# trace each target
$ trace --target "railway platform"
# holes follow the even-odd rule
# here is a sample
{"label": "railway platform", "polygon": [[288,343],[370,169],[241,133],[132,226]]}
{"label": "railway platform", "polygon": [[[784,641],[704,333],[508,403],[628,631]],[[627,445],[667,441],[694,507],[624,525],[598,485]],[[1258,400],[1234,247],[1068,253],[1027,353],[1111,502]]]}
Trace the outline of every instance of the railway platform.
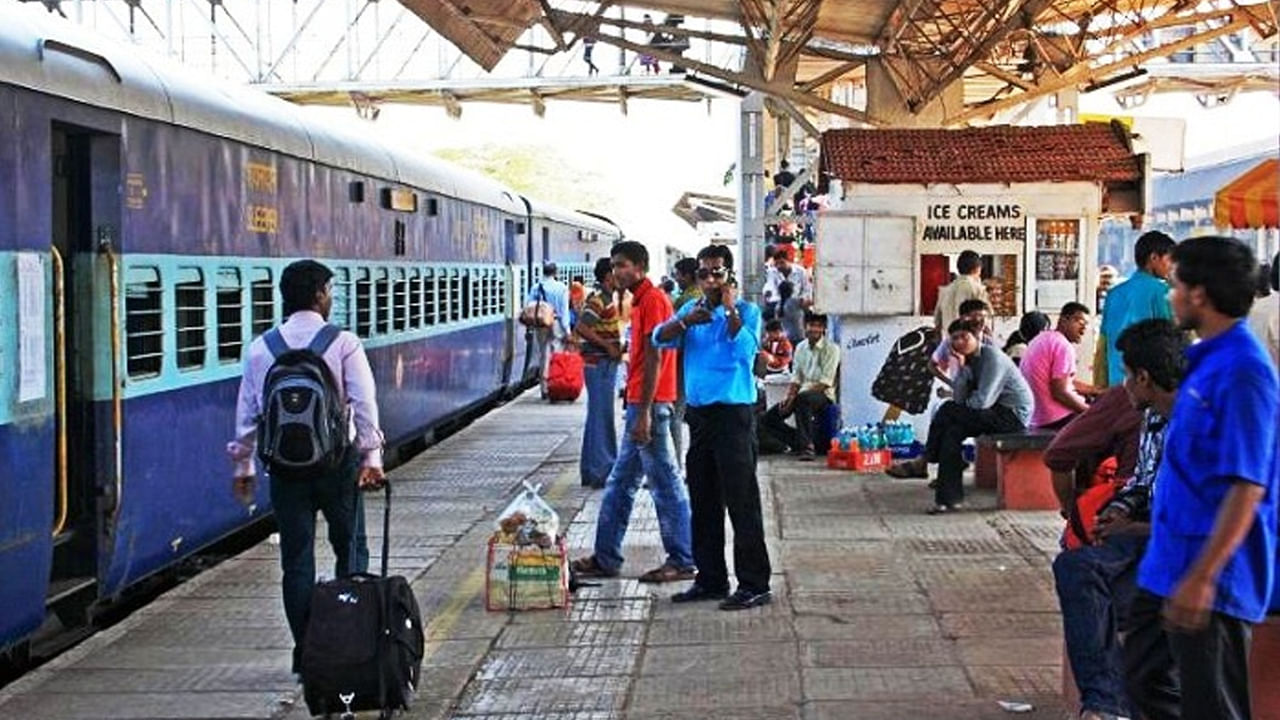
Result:
{"label": "railway platform", "polygon": [[[1061,626],[1049,568],[1061,522],[1054,513],[996,511],[994,491],[973,490],[969,512],[934,518],[920,514],[930,497],[922,482],[830,470],[784,457],[762,458],[760,471],[774,576],[775,603],[752,611],[725,613],[711,604],[675,605],[668,598],[682,586],[642,586],[634,578],[663,559],[656,519],[643,491],[627,539],[625,577],[578,590],[568,611],[486,612],[483,597],[485,546],[494,519],[523,479],[540,483],[566,523],[572,556],[588,553],[601,494],[578,485],[577,461],[584,404],[547,405],[528,392],[393,471],[392,572],[409,576],[428,624],[428,651],[419,699],[407,718],[497,720],[685,720],[873,720],[893,718],[1065,718],[1061,695]],[[289,670],[291,645],[279,598],[277,550],[270,540],[168,592],[127,619],[0,690],[0,717],[45,719],[304,718],[307,714]],[[381,499],[368,497],[370,549],[379,548]],[[1013,715],[999,701],[1030,704],[1031,711]]]}

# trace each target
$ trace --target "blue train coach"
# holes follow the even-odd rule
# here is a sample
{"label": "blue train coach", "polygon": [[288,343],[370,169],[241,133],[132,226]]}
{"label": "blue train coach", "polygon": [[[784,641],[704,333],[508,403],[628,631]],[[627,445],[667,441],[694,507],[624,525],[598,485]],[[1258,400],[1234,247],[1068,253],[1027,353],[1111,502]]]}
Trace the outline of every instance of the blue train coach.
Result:
{"label": "blue train coach", "polygon": [[[407,155],[368,131],[318,122],[284,101],[180,71],[170,62],[98,40],[61,21],[10,8],[0,14],[0,386],[0,650],[14,654],[60,606],[91,607],[255,520],[230,494],[225,442],[231,437],[241,358],[251,339],[281,320],[276,285],[282,268],[297,257],[319,257],[336,271],[333,321],[363,337],[377,378],[383,424],[390,446],[412,442],[439,425],[519,389],[533,379],[524,330],[514,320],[542,261],[555,260],[570,274],[583,274],[622,234],[608,219],[546,206],[490,180],[432,159]],[[270,506],[262,487],[257,506]]]}

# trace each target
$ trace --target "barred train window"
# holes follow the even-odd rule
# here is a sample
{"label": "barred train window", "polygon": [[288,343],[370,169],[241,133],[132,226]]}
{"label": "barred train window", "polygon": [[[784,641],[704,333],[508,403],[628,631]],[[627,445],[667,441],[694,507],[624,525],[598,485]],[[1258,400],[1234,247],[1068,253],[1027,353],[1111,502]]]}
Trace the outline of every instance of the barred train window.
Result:
{"label": "barred train window", "polygon": [[175,292],[175,300],[177,367],[184,370],[201,368],[205,363],[206,339],[206,312],[204,274],[199,268],[189,267],[181,267],[177,269],[174,288]]}
{"label": "barred train window", "polygon": [[217,346],[217,361],[224,363],[234,363],[240,360],[243,341],[243,293],[240,270],[233,268],[219,268],[216,282]]}
{"label": "barred train window", "polygon": [[418,268],[408,270],[408,324],[410,328],[416,329],[422,327],[423,299],[422,282]]}
{"label": "barred train window", "polygon": [[424,297],[423,302],[425,325],[429,327],[437,324],[437,307],[436,274],[433,269],[428,268],[424,272],[423,284],[424,292]]}
{"label": "barred train window", "polygon": [[332,304],[329,322],[342,329],[350,329],[351,276],[348,268],[336,268],[332,280],[332,287],[331,292]]}
{"label": "barred train window", "polygon": [[368,338],[371,334],[373,318],[372,313],[372,286],[368,269],[362,268],[354,271],[355,279],[354,283],[355,291],[355,333],[362,338]]}
{"label": "barred train window", "polygon": [[159,270],[154,267],[129,267],[126,272],[125,285],[126,367],[129,378],[136,378],[160,375],[162,366],[163,342],[162,288]]}
{"label": "barred train window", "polygon": [[497,312],[500,314],[505,314],[508,294],[507,287],[507,276],[503,271],[498,271],[496,283],[497,287],[496,294],[497,292],[498,307]]}
{"label": "barred train window", "polygon": [[275,322],[275,303],[274,290],[271,271],[266,268],[255,268],[250,271],[251,283],[251,335],[257,337],[271,328]]}
{"label": "barred train window", "polygon": [[405,331],[408,312],[408,287],[405,277],[405,270],[398,268],[392,271],[394,279],[392,285],[392,326],[395,331]]}
{"label": "barred train window", "polygon": [[459,321],[462,317],[464,305],[462,291],[461,270],[457,269],[453,269],[449,271],[449,291],[448,295],[449,321],[454,322]]}
{"label": "barred train window", "polygon": [[460,271],[461,275],[462,289],[462,319],[469,319],[475,316],[475,304],[476,292],[474,270],[469,267]]}
{"label": "barred train window", "polygon": [[391,302],[390,286],[387,269],[383,268],[374,270],[374,285],[376,320],[375,330],[377,334],[387,334],[390,326]]}

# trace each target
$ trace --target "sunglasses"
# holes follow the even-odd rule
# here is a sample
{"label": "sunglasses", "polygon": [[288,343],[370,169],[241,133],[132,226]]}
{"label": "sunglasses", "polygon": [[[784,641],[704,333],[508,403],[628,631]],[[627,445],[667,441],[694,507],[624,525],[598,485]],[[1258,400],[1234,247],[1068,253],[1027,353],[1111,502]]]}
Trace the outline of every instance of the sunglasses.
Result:
{"label": "sunglasses", "polygon": [[712,269],[706,268],[699,268],[696,273],[696,277],[701,280],[705,280],[709,277],[713,277],[720,279],[727,277],[729,271],[725,268],[716,268]]}

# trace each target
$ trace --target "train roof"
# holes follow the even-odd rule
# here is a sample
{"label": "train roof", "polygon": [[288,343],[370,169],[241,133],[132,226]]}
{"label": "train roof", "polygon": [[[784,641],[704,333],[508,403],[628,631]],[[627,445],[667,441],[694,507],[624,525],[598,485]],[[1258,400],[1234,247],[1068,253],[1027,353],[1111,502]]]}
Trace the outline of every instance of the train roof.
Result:
{"label": "train roof", "polygon": [[531,217],[545,219],[570,225],[611,237],[621,237],[621,232],[618,226],[604,217],[564,208],[548,203],[525,197],[528,203]]}
{"label": "train roof", "polygon": [[102,40],[64,20],[48,16],[41,7],[17,8],[10,4],[0,10],[0,83],[6,83],[100,107],[184,127],[320,163],[404,184],[429,192],[479,203],[520,215],[525,209],[516,192],[496,181],[429,156],[398,151],[379,139],[372,124],[365,133],[358,126],[307,116],[296,105],[269,95],[184,69],[169,59],[152,55],[138,48]]}

